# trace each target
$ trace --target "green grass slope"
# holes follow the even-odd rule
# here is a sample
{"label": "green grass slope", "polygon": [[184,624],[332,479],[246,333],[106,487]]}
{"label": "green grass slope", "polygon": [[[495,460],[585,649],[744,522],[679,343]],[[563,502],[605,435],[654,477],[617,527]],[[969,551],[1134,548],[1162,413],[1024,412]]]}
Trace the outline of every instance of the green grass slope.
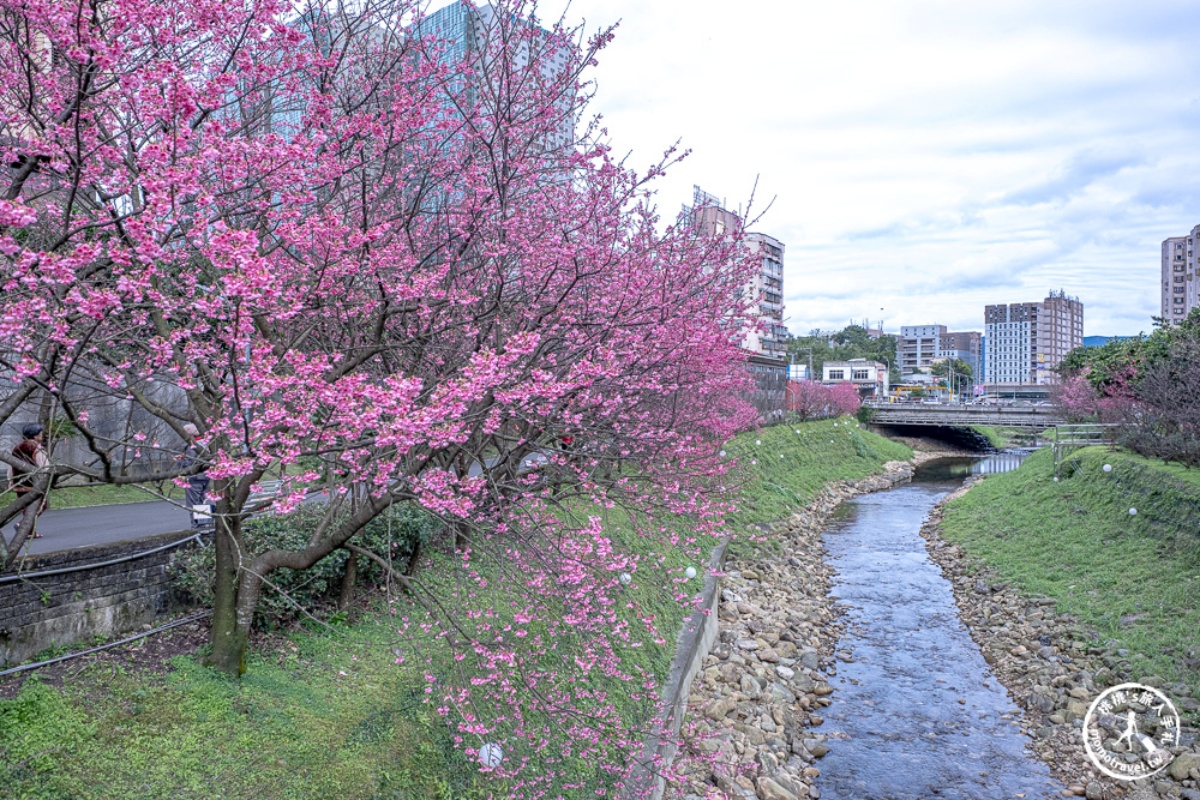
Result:
{"label": "green grass slope", "polygon": [[734,518],[734,524],[743,526],[780,520],[796,509],[809,503],[823,487],[834,481],[860,479],[879,472],[885,462],[911,459],[913,452],[910,448],[869,431],[850,418],[775,426],[740,436],[726,448],[728,455],[739,459],[741,470],[740,512]]}
{"label": "green grass slope", "polygon": [[1059,468],[1059,480],[1054,480],[1053,455],[1047,448],[1034,454],[1015,472],[992,476],[947,507],[942,535],[992,567],[1026,593],[1057,599],[1059,610],[1077,617],[1098,631],[1098,644],[1111,643],[1129,650],[1131,663],[1145,675],[1156,674],[1200,690],[1200,484],[1191,473],[1183,477],[1148,460],[1097,446],[1073,453]]}

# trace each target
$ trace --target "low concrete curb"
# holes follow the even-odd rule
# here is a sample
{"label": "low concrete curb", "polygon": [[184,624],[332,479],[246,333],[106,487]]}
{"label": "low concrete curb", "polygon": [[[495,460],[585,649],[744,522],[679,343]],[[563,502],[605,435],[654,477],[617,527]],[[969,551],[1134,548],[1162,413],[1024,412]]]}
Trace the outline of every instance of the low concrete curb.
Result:
{"label": "low concrete curb", "polygon": [[647,735],[638,765],[627,780],[621,798],[661,800],[665,789],[665,779],[661,772],[672,763],[678,750],[677,737],[683,721],[693,680],[717,637],[720,579],[717,574],[723,570],[729,541],[726,537],[714,550],[707,565],[704,586],[699,594],[700,604],[685,621],[678,636],[676,651],[661,695],[664,717],[653,722],[661,724],[661,729]]}

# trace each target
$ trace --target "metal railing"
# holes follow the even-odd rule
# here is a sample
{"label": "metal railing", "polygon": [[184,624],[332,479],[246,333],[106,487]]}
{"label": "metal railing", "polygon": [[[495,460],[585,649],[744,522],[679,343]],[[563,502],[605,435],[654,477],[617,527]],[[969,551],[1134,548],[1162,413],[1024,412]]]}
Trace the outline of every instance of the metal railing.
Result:
{"label": "metal railing", "polygon": [[1072,450],[1087,446],[1106,445],[1114,448],[1120,425],[1113,423],[1075,423],[1055,426],[1052,444],[1054,456],[1054,473],[1057,477],[1060,464]]}

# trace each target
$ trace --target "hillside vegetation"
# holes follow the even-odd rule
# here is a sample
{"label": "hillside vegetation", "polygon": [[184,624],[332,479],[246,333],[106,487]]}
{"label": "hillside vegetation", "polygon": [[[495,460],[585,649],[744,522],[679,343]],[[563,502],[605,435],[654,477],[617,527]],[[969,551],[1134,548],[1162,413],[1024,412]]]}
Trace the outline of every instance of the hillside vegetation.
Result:
{"label": "hillside vegetation", "polygon": [[[220,677],[187,655],[174,659],[174,670],[165,676],[138,670],[138,647],[132,648],[125,669],[98,664],[76,667],[62,688],[44,684],[34,673],[14,700],[0,701],[0,781],[6,797],[23,798],[283,798],[338,797],[347,800],[384,800],[523,796],[523,788],[485,775],[456,748],[445,720],[427,699],[428,687],[462,666],[439,639],[431,635],[417,658],[411,640],[397,637],[395,618],[418,613],[405,597],[393,597],[351,616],[326,613],[282,633],[259,639],[241,683]],[[780,519],[807,502],[829,481],[866,477],[890,460],[909,458],[912,451],[841,419],[778,426],[742,435],[726,446],[726,457],[739,459],[730,483],[742,507],[729,522],[734,531]],[[689,520],[678,516],[655,543],[631,535],[619,511],[587,507],[563,512],[602,516],[605,530],[620,545],[638,551],[643,576],[629,585],[627,619],[633,626],[651,618],[661,635],[648,634],[619,655],[632,673],[645,672],[661,680],[669,664],[684,610],[675,595],[699,591],[702,576],[688,581],[683,573],[687,566],[699,567],[713,540],[688,543]],[[612,791],[609,780],[552,741],[542,753],[506,751],[505,758],[544,758],[573,769],[579,788],[561,787],[564,797],[584,797]],[[592,686],[597,693],[621,694],[621,717],[631,729],[643,723],[651,707],[617,682],[598,675]],[[422,573],[426,582],[453,597],[456,565],[448,554],[432,554]],[[488,597],[500,625],[521,595],[498,581]],[[574,654],[562,651],[557,658],[567,664]]]}

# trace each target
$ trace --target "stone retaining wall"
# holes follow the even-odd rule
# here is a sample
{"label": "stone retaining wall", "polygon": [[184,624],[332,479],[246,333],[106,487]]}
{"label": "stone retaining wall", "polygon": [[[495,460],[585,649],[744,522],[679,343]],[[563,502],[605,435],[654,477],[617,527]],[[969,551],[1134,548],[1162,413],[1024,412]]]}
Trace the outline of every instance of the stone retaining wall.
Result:
{"label": "stone retaining wall", "polygon": [[720,578],[716,576],[724,569],[728,540],[725,540],[712,552],[698,606],[685,620],[678,637],[676,651],[661,695],[666,719],[658,721],[664,730],[648,735],[639,764],[627,782],[623,797],[661,800],[666,784],[661,766],[671,764],[678,749],[677,737],[681,727],[692,682],[717,637]]}
{"label": "stone retaining wall", "polygon": [[0,667],[17,664],[48,648],[68,646],[93,639],[131,631],[176,608],[178,601],[171,589],[165,570],[175,548],[105,566],[38,577],[22,577],[27,573],[76,568],[136,555],[185,538],[177,533],[117,544],[34,556],[24,559],[15,572],[0,575]]}

